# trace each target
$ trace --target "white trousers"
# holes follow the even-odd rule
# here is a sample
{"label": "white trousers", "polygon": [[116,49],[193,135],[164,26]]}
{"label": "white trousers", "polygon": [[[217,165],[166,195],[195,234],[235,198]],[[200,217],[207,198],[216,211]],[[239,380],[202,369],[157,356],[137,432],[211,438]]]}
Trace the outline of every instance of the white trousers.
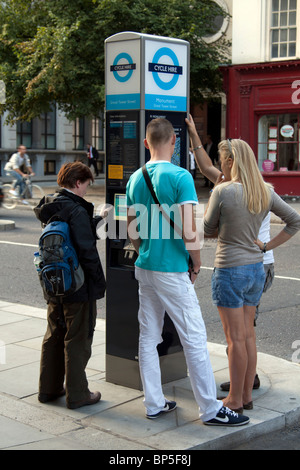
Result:
{"label": "white trousers", "polygon": [[146,270],[136,267],[135,274],[139,284],[139,298],[140,304],[138,316],[140,329],[139,344],[139,365],[145,398],[144,403],[148,414],[154,414],[160,411],[165,405],[165,399],[162,388],[160,366],[157,345],[162,342],[162,333],[165,313],[166,311],[174,324],[181,342],[186,360],[193,392],[200,411],[200,418],[204,421],[214,418],[223,405],[222,401],[216,399],[216,385],[207,348],[207,341],[205,325],[203,320],[199,303],[193,285],[190,280],[188,273],[168,273]]}

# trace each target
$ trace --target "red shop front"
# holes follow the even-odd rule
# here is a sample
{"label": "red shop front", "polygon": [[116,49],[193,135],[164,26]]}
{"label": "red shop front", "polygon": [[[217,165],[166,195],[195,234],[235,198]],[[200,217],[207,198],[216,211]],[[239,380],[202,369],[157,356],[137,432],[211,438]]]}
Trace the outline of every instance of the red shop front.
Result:
{"label": "red shop front", "polygon": [[227,137],[243,139],[249,143],[257,157],[258,164],[265,181],[272,183],[278,195],[300,196],[300,147],[299,143],[300,135],[300,61],[286,61],[257,64],[235,65],[222,67],[227,103],[226,131]]}

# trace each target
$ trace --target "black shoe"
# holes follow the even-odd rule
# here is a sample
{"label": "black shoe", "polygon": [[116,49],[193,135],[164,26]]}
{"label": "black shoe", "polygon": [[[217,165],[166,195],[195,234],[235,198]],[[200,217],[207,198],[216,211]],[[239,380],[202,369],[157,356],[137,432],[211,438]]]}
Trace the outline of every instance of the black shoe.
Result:
{"label": "black shoe", "polygon": [[[259,389],[260,387],[260,380],[257,374],[256,373],[253,385],[253,390]],[[225,382],[220,385],[221,390],[229,392],[230,388],[230,382]]]}
{"label": "black shoe", "polygon": [[224,406],[223,406],[218,413],[215,418],[212,419],[204,422],[205,425],[218,426],[240,426],[248,424],[250,420],[247,416],[241,415]]}
{"label": "black shoe", "polygon": [[170,401],[166,400],[165,405],[165,406],[162,410],[157,413],[152,415],[146,414],[146,417],[149,419],[154,419],[167,412],[169,412],[175,410],[176,406],[176,402],[174,401]]}
{"label": "black shoe", "polygon": [[44,403],[50,402],[55,400],[65,395],[66,393],[65,389],[63,389],[57,394],[52,394],[40,393],[38,394],[38,398],[39,402]]}

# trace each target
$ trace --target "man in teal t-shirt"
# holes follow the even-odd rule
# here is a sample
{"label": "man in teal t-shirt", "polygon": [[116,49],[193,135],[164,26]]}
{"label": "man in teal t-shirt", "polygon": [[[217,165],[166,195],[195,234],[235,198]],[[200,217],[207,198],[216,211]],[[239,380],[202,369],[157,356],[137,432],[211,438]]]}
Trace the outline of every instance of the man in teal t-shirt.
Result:
{"label": "man in teal t-shirt", "polygon": [[[178,232],[174,231],[153,200],[145,181],[141,168],[131,176],[127,186],[127,207],[134,206],[137,212],[139,225],[144,228],[138,233],[141,240],[136,266],[148,270],[166,272],[188,272],[188,266],[189,254],[185,247],[184,241]],[[158,199],[163,205],[164,211],[173,219],[180,231],[182,230],[180,207],[186,204],[196,205],[198,201],[193,180],[189,172],[167,161],[160,160],[158,161],[150,161],[146,166],[148,172]]]}
{"label": "man in teal t-shirt", "polygon": [[[146,415],[150,420],[176,408],[176,402],[165,399],[162,389],[160,366],[157,345],[162,342],[162,333],[165,311],[170,316],[178,333],[184,351],[192,387],[197,402],[199,406],[201,419],[208,425],[241,425],[241,420],[249,421],[225,407],[216,397],[216,387],[206,343],[206,331],[197,297],[193,285],[200,271],[200,244],[193,213],[193,205],[198,203],[193,180],[188,171],[172,164],[171,159],[174,149],[176,138],[172,124],[164,118],[152,119],[147,126],[145,145],[150,151],[151,158],[146,167],[154,188],[157,198],[164,210],[174,221],[180,232],[174,230],[155,204],[141,169],[136,171],[131,177],[127,185],[128,234],[139,256],[136,262],[135,275],[139,283],[139,298],[140,304],[138,316],[140,329],[139,344],[139,364],[145,399]],[[192,260],[193,268],[189,268],[189,256]]]}

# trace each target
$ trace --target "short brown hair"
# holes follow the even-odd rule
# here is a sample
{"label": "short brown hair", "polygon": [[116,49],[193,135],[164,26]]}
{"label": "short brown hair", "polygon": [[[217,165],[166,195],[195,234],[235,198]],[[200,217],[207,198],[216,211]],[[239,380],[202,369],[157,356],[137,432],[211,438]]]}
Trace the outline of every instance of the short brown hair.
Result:
{"label": "short brown hair", "polygon": [[149,144],[154,147],[158,145],[164,144],[168,142],[174,134],[174,129],[170,121],[164,118],[155,118],[148,123],[146,130],[146,138]]}
{"label": "short brown hair", "polygon": [[94,181],[93,175],[90,169],[86,165],[81,162],[70,162],[72,163],[67,163],[62,166],[59,171],[57,178],[57,182],[59,186],[64,187],[70,188],[74,188],[78,180],[82,182],[82,183],[88,180]]}

